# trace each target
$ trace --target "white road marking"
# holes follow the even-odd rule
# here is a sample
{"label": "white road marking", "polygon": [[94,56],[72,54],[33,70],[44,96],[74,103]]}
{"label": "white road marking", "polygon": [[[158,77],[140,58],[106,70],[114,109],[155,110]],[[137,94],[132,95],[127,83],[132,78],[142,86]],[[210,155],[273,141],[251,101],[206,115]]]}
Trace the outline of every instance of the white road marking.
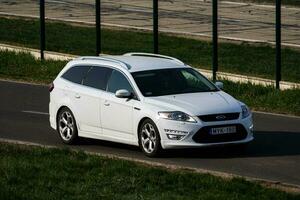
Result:
{"label": "white road marking", "polygon": [[52,3],[65,4],[71,4],[68,2],[61,1],[53,0],[48,0],[47,3]]}
{"label": "white road marking", "polygon": [[[253,6],[265,8],[272,8],[272,9],[276,7],[276,5],[274,4],[260,4],[262,3],[256,4],[258,3],[242,2],[226,1],[220,1],[220,4],[229,4],[236,5],[249,6]],[[295,6],[289,5],[283,5],[280,7],[284,9],[295,10],[300,10],[300,8]],[[213,2],[210,0],[197,0],[200,2],[209,3]]]}
{"label": "white road marking", "polygon": [[26,111],[22,111],[20,112],[33,114],[44,115],[49,115],[49,113],[45,112],[33,111],[27,110],[29,111],[24,110]]}

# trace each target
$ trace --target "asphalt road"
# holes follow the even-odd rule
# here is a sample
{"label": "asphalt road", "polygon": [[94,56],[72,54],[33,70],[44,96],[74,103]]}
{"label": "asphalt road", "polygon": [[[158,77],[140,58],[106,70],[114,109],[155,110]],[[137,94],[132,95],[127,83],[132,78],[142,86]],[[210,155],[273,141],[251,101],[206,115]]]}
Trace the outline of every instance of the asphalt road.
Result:
{"label": "asphalt road", "polygon": [[[219,34],[220,38],[234,39],[252,41],[274,42],[275,38],[275,9],[274,5],[266,5],[250,4],[237,2],[219,1]],[[186,1],[178,0],[159,0],[159,30],[162,31],[184,33],[201,36],[211,36],[212,5],[210,0],[190,0]],[[127,26],[151,30],[152,28],[152,1],[146,0],[101,0],[102,6],[101,12],[102,18],[102,23],[120,26]],[[64,20],[74,20],[92,23],[95,23],[95,12],[94,1],[90,0],[78,0],[74,1],[68,0],[46,0],[46,17]],[[283,45],[291,45],[300,47],[300,8],[289,7],[282,6],[282,39]],[[7,13],[21,15],[39,16],[39,5],[37,0],[0,0],[0,14]]]}
{"label": "asphalt road", "polygon": [[[212,170],[257,178],[261,178],[291,184],[300,185],[300,118],[254,113],[255,134],[256,139],[249,147],[247,151],[242,153],[236,150],[226,148],[210,149],[184,150],[169,151],[161,158],[157,158],[153,159],[145,157],[140,150],[136,147],[108,142],[85,139],[81,141],[79,145],[71,146],[74,148],[82,149],[94,152],[106,153],[130,158],[134,158],[187,167],[191,167]],[[32,142],[48,145],[63,146],[56,132],[50,128],[48,120],[48,115],[42,114],[48,112],[49,93],[47,87],[43,86],[0,81],[0,138]],[[25,111],[43,112],[41,114],[24,112]]]}

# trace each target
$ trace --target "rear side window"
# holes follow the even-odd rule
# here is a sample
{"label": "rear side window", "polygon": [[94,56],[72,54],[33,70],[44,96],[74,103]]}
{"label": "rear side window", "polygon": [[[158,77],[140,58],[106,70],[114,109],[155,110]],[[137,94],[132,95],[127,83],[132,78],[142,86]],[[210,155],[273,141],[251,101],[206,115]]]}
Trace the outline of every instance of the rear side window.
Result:
{"label": "rear side window", "polygon": [[72,82],[76,83],[81,84],[82,80],[86,75],[86,74],[90,68],[91,67],[85,66],[75,66],[73,67],[72,67],[63,74],[62,77]]}
{"label": "rear side window", "polygon": [[83,85],[89,86],[98,89],[105,90],[107,85],[107,81],[112,71],[112,69],[104,67],[92,67],[92,68],[88,73],[86,77],[83,81]]}
{"label": "rear side window", "polygon": [[108,82],[107,91],[114,93],[118,90],[121,89],[125,89],[132,93],[134,93],[134,92],[129,82],[125,76],[120,72],[116,70],[113,70],[113,71],[110,78]]}

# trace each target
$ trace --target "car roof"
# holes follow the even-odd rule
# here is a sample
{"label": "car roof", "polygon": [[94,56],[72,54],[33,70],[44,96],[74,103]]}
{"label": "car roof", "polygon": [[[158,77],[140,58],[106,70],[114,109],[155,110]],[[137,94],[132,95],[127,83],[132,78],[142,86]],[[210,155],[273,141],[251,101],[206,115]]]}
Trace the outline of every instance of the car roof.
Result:
{"label": "car roof", "polygon": [[113,66],[122,68],[129,71],[130,72],[135,72],[149,70],[161,69],[172,68],[180,68],[187,67],[183,62],[175,58],[157,54],[139,53],[127,53],[127,54],[116,56],[107,55],[103,56],[93,57],[81,57],[77,59],[81,60],[85,60],[90,63],[91,62],[95,64],[112,64]]}

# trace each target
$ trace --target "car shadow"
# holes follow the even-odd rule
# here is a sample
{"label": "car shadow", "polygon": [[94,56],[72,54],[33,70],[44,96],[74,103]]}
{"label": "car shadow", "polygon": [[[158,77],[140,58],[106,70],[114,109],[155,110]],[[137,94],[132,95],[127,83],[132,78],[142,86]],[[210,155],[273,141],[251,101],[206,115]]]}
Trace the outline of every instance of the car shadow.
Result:
{"label": "car shadow", "polygon": [[[165,158],[223,158],[256,157],[286,156],[293,155],[300,155],[300,132],[276,132],[256,131],[254,133],[255,139],[249,144],[244,148],[238,145],[228,146],[210,147],[190,149],[177,149],[164,151],[160,157]],[[109,148],[113,154],[116,151],[122,152],[127,151],[137,153],[142,153],[138,147],[134,146],[111,142],[99,140],[82,138],[78,144],[80,146],[92,146],[96,147]]]}
{"label": "car shadow", "polygon": [[76,145],[81,146],[94,147],[98,147],[111,148],[117,150],[138,151],[137,152],[141,149],[140,148],[136,146],[130,145],[114,142],[113,142],[102,140],[87,138],[80,138],[80,139],[76,144]]}
{"label": "car shadow", "polygon": [[167,158],[175,157],[194,158],[217,158],[254,157],[264,157],[279,156],[300,155],[300,132],[279,132],[255,131],[254,134],[255,139],[244,148],[244,147],[238,145],[236,146],[225,146],[205,148],[177,150],[170,150],[166,152],[163,156]]}

